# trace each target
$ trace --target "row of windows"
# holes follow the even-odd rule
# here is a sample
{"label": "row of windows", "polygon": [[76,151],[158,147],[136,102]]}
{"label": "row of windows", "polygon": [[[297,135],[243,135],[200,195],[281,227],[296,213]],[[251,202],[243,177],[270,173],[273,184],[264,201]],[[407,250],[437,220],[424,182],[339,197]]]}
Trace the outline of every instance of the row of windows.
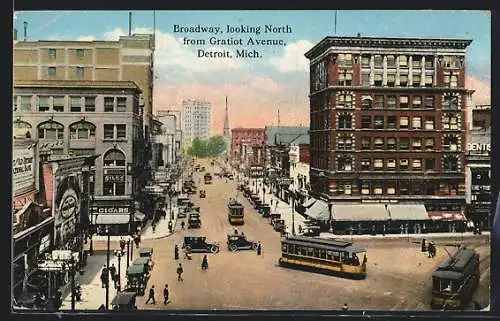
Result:
{"label": "row of windows", "polygon": [[[66,100],[65,96],[36,96],[36,111],[41,112],[65,112]],[[70,112],[96,112],[96,96],[69,96],[68,101],[68,107]],[[127,112],[127,97],[104,97],[104,112]],[[14,111],[18,110],[19,106],[20,111],[33,112],[32,103],[32,96],[15,96],[13,100],[14,107]]]}
{"label": "row of windows", "polygon": [[[374,99],[370,96],[363,96],[362,101],[362,109],[410,109],[435,109],[435,96],[430,96],[412,95],[414,96],[404,95],[397,96],[395,95],[390,95],[386,96],[382,95],[374,95]],[[353,102],[353,98],[352,94],[342,94],[338,96],[336,106],[337,110],[342,108],[351,109],[355,108],[355,104]],[[443,110],[459,110],[459,96],[444,96]]]}
{"label": "row of windows", "polygon": [[[386,116],[378,115],[374,116],[368,115],[361,115],[361,129],[402,129],[425,130],[432,130],[436,129],[436,122],[434,117],[430,116],[423,117],[421,116],[415,116],[411,118],[411,127],[409,123],[411,117],[407,116]],[[442,130],[458,130],[461,128],[458,114],[446,113],[442,119]],[[352,116],[349,114],[339,114],[339,122],[338,129],[352,129]]]}
{"label": "row of windows", "polygon": [[[364,68],[370,68],[372,57],[374,68],[384,68],[384,57],[385,59],[387,68],[394,68],[398,67],[404,69],[411,67],[415,69],[425,67],[425,69],[430,69],[434,68],[434,56],[410,55],[383,55],[377,54],[373,55],[363,54],[361,57],[361,66]],[[464,64],[464,56],[445,56],[438,59],[438,64],[446,68],[461,68]],[[349,67],[358,62],[358,55],[344,54],[341,53],[337,55],[337,63],[341,66]],[[425,63],[422,62],[425,58]]]}
{"label": "row of windows", "polygon": [[[361,137],[361,143],[360,150],[372,150],[376,149],[385,150],[434,150],[436,146],[435,138],[431,137],[411,137],[411,141],[409,137]],[[461,148],[458,135],[445,135],[443,138],[443,150],[448,151],[459,151]],[[337,149],[342,150],[350,150],[354,149],[353,142],[351,137],[344,137],[340,136],[337,141]]]}
{"label": "row of windows", "polygon": [[[380,182],[360,181],[360,195],[427,195],[431,196],[442,195],[440,196],[449,195],[459,195],[459,185],[457,184],[439,183],[427,181],[425,183],[415,182],[410,183],[404,180],[398,181],[388,181]],[[338,194],[343,195],[353,195],[353,186],[351,182],[340,182],[338,185]],[[434,209],[428,206],[428,211],[433,210]],[[449,209],[450,211],[452,207],[442,206]],[[460,210],[460,206],[458,209],[453,209],[454,210]]]}
{"label": "row of windows", "polygon": [[[385,170],[394,171],[398,170],[402,171],[413,170],[417,171],[426,170],[436,170],[436,158],[428,158],[424,159],[420,158],[414,158],[410,159],[406,158],[399,158],[401,159],[391,158],[386,159],[380,158],[361,158],[358,168],[363,171],[378,170]],[[443,170],[458,170],[458,157],[454,155],[447,155],[443,157]],[[337,170],[344,171],[352,171],[354,163],[353,159],[348,157],[339,157],[337,164]]]}
{"label": "row of windows", "polygon": [[[56,60],[57,56],[57,49],[53,48],[51,48],[47,50],[48,56],[51,60]],[[75,57],[79,59],[83,59],[85,56],[85,50],[83,49],[76,49],[75,53]]]}
{"label": "row of windows", "polygon": [[[39,139],[64,139],[64,125],[54,121],[48,121],[41,123],[37,126],[38,136]],[[70,139],[79,139],[86,140],[95,138],[96,126],[89,122],[81,121],[70,125]],[[126,139],[126,124],[104,124],[104,139]],[[31,131],[32,127],[29,123],[21,121],[15,121],[13,125],[14,133],[14,137],[24,137],[31,138]]]}
{"label": "row of windows", "polygon": [[[57,76],[57,70],[63,70],[63,72],[65,72],[64,67],[56,68],[58,67],[53,66],[49,66],[47,69],[47,76],[50,78],[56,78]],[[81,79],[85,78],[85,68],[80,66],[77,66],[75,69],[75,76],[76,78]]]}

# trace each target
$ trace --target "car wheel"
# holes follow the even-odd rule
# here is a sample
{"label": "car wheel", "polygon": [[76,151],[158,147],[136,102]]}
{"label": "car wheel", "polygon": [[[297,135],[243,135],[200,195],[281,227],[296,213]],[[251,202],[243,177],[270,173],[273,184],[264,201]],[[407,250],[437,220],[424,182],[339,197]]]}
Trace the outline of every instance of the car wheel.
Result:
{"label": "car wheel", "polygon": [[219,250],[220,249],[216,246],[214,245],[210,248],[210,252],[214,254],[218,252]]}
{"label": "car wheel", "polygon": [[252,250],[257,250],[258,244],[256,243],[252,243]]}
{"label": "car wheel", "polygon": [[191,246],[190,247],[189,245],[185,247],[185,249],[187,252],[191,252],[192,249]]}
{"label": "car wheel", "polygon": [[229,250],[233,252],[236,252],[238,248],[237,247],[235,244],[231,244],[229,247]]}

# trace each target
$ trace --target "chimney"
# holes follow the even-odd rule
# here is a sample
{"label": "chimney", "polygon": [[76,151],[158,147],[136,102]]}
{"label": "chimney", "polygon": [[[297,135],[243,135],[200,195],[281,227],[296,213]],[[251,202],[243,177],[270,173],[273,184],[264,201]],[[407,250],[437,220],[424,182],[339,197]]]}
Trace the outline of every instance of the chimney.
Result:
{"label": "chimney", "polygon": [[24,21],[24,42],[28,41],[27,40],[27,28],[28,22]]}
{"label": "chimney", "polygon": [[17,39],[17,30],[15,27],[13,30],[13,40],[16,41]]}
{"label": "chimney", "polygon": [[358,38],[361,37],[361,33],[358,32],[357,35]]}
{"label": "chimney", "polygon": [[132,12],[129,12],[129,30],[128,35],[131,36],[132,20]]}

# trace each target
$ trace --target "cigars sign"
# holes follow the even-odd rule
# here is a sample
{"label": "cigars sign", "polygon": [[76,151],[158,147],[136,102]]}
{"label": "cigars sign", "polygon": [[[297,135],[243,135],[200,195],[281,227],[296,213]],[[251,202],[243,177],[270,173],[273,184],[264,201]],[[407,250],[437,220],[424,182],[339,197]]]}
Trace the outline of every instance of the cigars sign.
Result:
{"label": "cigars sign", "polygon": [[13,188],[14,196],[34,190],[36,187],[36,157],[35,148],[32,144],[26,145],[14,145],[13,148],[12,169],[13,181]]}

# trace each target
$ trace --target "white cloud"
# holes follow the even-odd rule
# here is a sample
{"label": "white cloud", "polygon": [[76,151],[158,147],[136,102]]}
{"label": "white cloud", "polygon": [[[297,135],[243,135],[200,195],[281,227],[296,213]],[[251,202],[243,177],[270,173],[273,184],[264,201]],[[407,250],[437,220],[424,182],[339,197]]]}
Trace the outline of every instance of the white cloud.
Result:
{"label": "white cloud", "polygon": [[118,41],[120,36],[124,36],[126,35],[122,28],[116,28],[112,30],[104,33],[104,40],[113,41]]}
{"label": "white cloud", "polygon": [[93,36],[87,35],[89,36],[81,36],[76,39],[76,41],[94,41],[97,39]]}
{"label": "white cloud", "polygon": [[300,40],[298,41],[287,45],[284,49],[283,55],[280,57],[275,57],[270,59],[270,64],[278,69],[280,72],[285,73],[297,71],[308,71],[309,64],[307,59],[304,55],[307,51],[313,47],[313,45],[310,41],[304,40]]}

